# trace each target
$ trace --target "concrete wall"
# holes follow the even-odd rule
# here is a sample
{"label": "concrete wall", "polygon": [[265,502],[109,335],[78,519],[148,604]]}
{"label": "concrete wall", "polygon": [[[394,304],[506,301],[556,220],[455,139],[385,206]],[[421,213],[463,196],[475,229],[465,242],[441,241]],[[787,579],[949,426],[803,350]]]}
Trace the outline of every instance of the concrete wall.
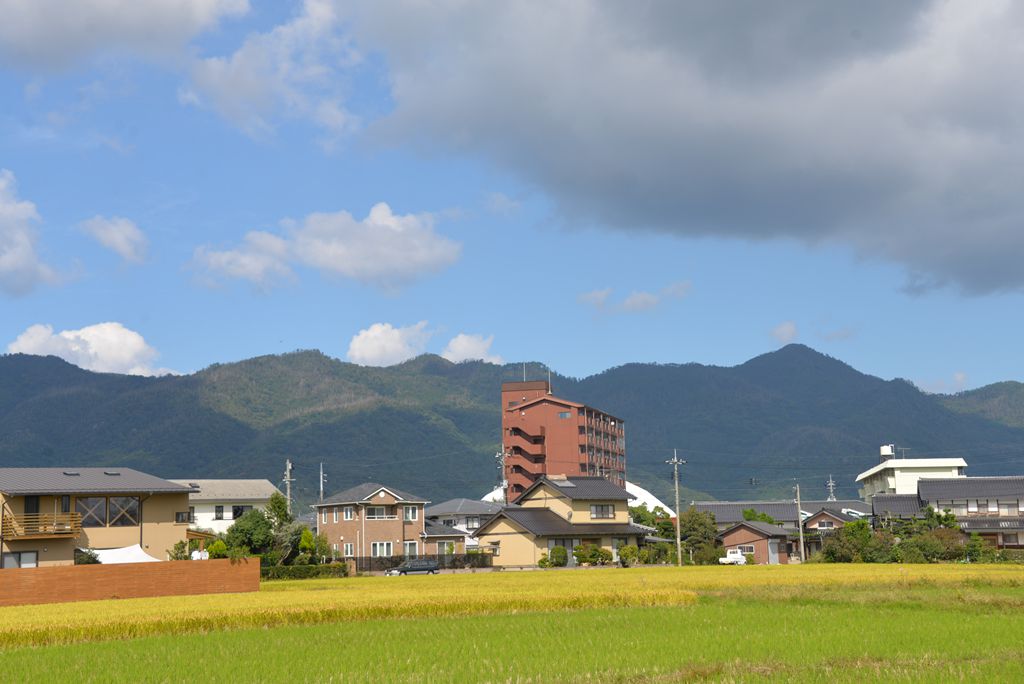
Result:
{"label": "concrete wall", "polygon": [[89,565],[35,568],[31,569],[0,569],[0,606],[50,603],[121,598],[249,592],[257,591],[259,587],[259,563],[254,560],[234,562],[227,560],[191,561],[110,565]]}

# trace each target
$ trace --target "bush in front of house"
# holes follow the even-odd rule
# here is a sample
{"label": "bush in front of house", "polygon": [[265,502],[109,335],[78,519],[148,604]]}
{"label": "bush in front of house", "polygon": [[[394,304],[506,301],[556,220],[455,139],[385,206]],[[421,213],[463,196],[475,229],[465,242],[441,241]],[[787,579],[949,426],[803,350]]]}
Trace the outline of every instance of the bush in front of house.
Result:
{"label": "bush in front of house", "polygon": [[89,549],[76,549],[74,552],[74,564],[78,565],[101,564],[97,554],[93,551]]}
{"label": "bush in front of house", "polygon": [[217,539],[206,548],[210,559],[219,559],[228,558],[228,548],[224,540]]}
{"label": "bush in front of house", "polygon": [[577,564],[582,565],[606,565],[612,561],[613,555],[611,551],[595,545],[589,544],[575,546],[573,550],[573,555]]}
{"label": "bush in front of house", "polygon": [[332,577],[339,578],[348,576],[348,565],[344,563],[329,563],[331,564],[313,565],[272,566],[262,567],[260,572],[262,580],[295,579],[306,579]]}
{"label": "bush in front of house", "polygon": [[190,555],[188,541],[182,540],[174,544],[168,555],[170,561],[186,560],[190,560]]}
{"label": "bush in front of house", "polygon": [[551,567],[565,567],[568,563],[568,552],[564,546],[554,546],[550,551],[549,558]]}
{"label": "bush in front of house", "polygon": [[625,567],[637,564],[639,556],[639,549],[635,544],[630,544],[619,547],[618,553],[621,564]]}

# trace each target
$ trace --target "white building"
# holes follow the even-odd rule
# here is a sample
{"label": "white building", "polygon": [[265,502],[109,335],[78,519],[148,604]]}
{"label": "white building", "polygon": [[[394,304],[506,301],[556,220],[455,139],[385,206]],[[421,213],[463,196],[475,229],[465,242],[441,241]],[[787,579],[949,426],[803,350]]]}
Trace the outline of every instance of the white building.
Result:
{"label": "white building", "polygon": [[[469,534],[478,529],[483,522],[502,510],[502,505],[498,503],[461,498],[457,498],[427,507],[424,512],[425,517],[429,520]],[[466,536],[466,548],[475,548],[478,543],[476,537]]]}
{"label": "white building", "polygon": [[207,480],[171,480],[174,482],[191,486],[200,490],[189,495],[189,507],[191,526],[196,529],[212,530],[217,533],[226,532],[237,518],[253,508],[266,509],[272,494],[281,492],[269,481],[264,479],[245,480],[241,479]]}
{"label": "white building", "polygon": [[962,458],[930,458],[912,459],[892,458],[893,448],[890,444],[881,448],[882,462],[857,476],[856,481],[860,486],[859,493],[863,500],[868,501],[876,494],[918,494],[918,481],[922,479],[949,478],[958,478],[965,477],[966,461]]}

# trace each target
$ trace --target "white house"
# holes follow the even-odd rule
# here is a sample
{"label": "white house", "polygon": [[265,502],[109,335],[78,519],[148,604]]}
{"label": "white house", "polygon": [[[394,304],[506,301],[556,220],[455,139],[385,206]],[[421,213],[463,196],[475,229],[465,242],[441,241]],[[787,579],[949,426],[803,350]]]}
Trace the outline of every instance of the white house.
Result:
{"label": "white house", "polygon": [[[427,507],[424,514],[427,519],[469,534],[479,528],[481,524],[502,510],[502,505],[491,502],[461,498],[457,498]],[[475,548],[478,544],[476,537],[466,537],[466,548]]]}
{"label": "white house", "polygon": [[863,500],[868,501],[876,494],[917,494],[919,479],[958,478],[965,477],[966,461],[962,458],[929,458],[913,459],[891,458],[892,446],[882,446],[883,461],[858,475],[856,481],[860,486],[859,493]]}
{"label": "white house", "polygon": [[211,480],[201,479],[199,480],[172,480],[172,482],[189,485],[200,490],[189,495],[189,508],[191,526],[196,529],[211,530],[218,533],[227,531],[236,519],[241,517],[245,512],[254,508],[266,509],[272,494],[281,492],[269,481],[264,479],[229,479]]}

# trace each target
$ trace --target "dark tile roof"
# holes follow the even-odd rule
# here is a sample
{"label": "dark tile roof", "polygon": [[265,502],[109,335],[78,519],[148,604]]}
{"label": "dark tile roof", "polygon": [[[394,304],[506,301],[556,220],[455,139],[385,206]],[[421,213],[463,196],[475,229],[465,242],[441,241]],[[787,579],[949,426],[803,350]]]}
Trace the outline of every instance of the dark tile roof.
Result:
{"label": "dark tile roof", "polygon": [[699,512],[708,512],[714,515],[716,524],[730,524],[744,521],[743,510],[753,509],[757,512],[767,514],[777,521],[796,523],[798,519],[797,507],[794,501],[695,501],[690,504]]}
{"label": "dark tile roof", "polygon": [[105,468],[69,468],[0,468],[0,491],[10,495],[31,495],[93,493],[141,493],[145,492],[164,493],[188,493],[192,491],[191,487],[179,484],[128,468],[115,467]]}
{"label": "dark tile roof", "polygon": [[402,501],[412,503],[429,503],[426,499],[389,486],[382,485],[378,483],[368,482],[334,494],[324,500],[323,504],[315,504],[315,506],[332,505],[347,503],[361,503],[381,489],[386,489]]}
{"label": "dark tile roof", "polygon": [[504,509],[498,514],[487,520],[473,535],[478,536],[493,521],[501,517],[505,517],[537,536],[576,537],[584,537],[598,535],[646,535],[649,529],[629,523],[572,523],[547,508],[528,508],[513,506]]}
{"label": "dark tile roof", "polygon": [[973,477],[924,479],[918,480],[918,494],[922,500],[928,502],[967,499],[983,499],[1003,497],[1015,499],[1024,498],[1024,476],[1009,476],[1007,477]]}
{"label": "dark tile roof", "polygon": [[860,517],[845,513],[841,510],[824,507],[809,516],[808,520],[822,513],[826,513],[836,519],[845,522],[851,522],[860,519]]}
{"label": "dark tile roof", "polygon": [[860,500],[838,500],[834,501],[822,500],[801,500],[801,505],[804,511],[817,511],[821,509],[826,509],[838,511],[848,510],[847,509],[856,511],[865,516],[871,515],[872,507],[870,503]]}
{"label": "dark tile roof", "polygon": [[922,505],[916,494],[877,494],[872,497],[872,514],[877,517],[892,516],[902,517],[919,515]]}
{"label": "dark tile roof", "polygon": [[732,526],[718,535],[718,539],[722,537],[738,527],[747,527],[765,536],[772,537],[791,537],[799,534],[797,529],[772,524],[758,521],[742,521]]}
{"label": "dark tile roof", "polygon": [[456,515],[493,515],[501,510],[501,504],[465,498],[456,498],[425,508],[425,516],[429,518]]}
{"label": "dark tile roof", "polygon": [[467,533],[431,520],[427,519],[424,522],[424,536],[428,537],[435,536],[451,536],[466,537]]}
{"label": "dark tile roof", "polygon": [[963,531],[970,532],[995,532],[1002,531],[1015,532],[1024,530],[1024,517],[970,516],[958,518],[957,521]]}
{"label": "dark tile roof", "polygon": [[545,483],[551,486],[557,491],[570,499],[583,500],[620,500],[627,501],[631,498],[626,490],[601,477],[589,476],[558,478],[550,478],[543,475],[521,494],[515,501],[523,500],[527,495],[538,487]]}

